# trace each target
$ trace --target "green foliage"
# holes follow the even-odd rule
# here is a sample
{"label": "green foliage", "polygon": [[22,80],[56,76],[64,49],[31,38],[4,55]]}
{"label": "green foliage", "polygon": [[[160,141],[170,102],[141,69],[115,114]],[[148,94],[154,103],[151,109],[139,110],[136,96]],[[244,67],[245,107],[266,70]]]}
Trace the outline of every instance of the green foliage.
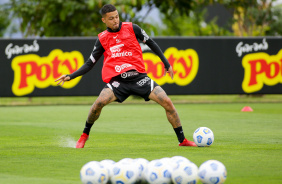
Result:
{"label": "green foliage", "polygon": [[[11,0],[1,8],[0,17],[0,36],[7,27],[7,22],[13,20],[6,17],[11,14],[12,18],[16,19],[20,19],[20,30],[24,37],[33,36],[47,37],[56,36],[95,36],[106,28],[102,21],[99,11],[102,6],[109,3],[114,4],[117,8],[120,14],[121,21],[130,21],[137,24],[149,33],[154,33],[155,36],[224,36],[232,35],[245,36],[282,35],[281,31],[282,19],[282,7],[273,7],[273,1],[261,0],[262,1],[252,0],[248,1],[240,0],[236,1],[226,0],[140,0],[70,0],[66,1],[60,0],[46,0],[42,1],[34,0]],[[217,25],[216,18],[208,22],[205,21],[206,12],[205,7],[215,4],[218,3],[222,5],[233,14],[233,19],[229,21],[233,23],[234,33],[229,31],[226,27],[221,27]],[[144,22],[153,8],[158,8],[162,22],[161,26],[153,22]],[[140,15],[140,11],[146,12]]]}
{"label": "green foliage", "polygon": [[163,20],[165,24],[167,27],[163,30],[162,35],[169,36],[173,35],[180,36],[214,36],[231,35],[232,33],[225,28],[223,27],[219,27],[216,23],[217,18],[216,17],[212,20],[210,22],[206,22],[205,20],[206,10],[202,8],[199,10],[195,10],[190,12],[189,15],[182,15],[181,17],[179,12],[176,12],[170,16]]}
{"label": "green foliage", "polygon": [[281,6],[279,7],[274,7],[272,3],[276,0],[267,1],[269,0],[263,0],[259,1],[255,0],[245,1],[242,0],[238,1],[223,1],[223,5],[227,8],[233,11],[233,16],[234,14],[233,21],[234,23],[233,28],[236,36],[266,36],[264,35],[270,36],[281,35],[282,15],[282,10]]}
{"label": "green foliage", "polygon": [[2,37],[10,22],[9,21],[9,13],[5,7],[4,5],[0,5],[0,37]]}
{"label": "green foliage", "polygon": [[269,24],[265,32],[265,35],[276,36],[281,36],[282,34],[282,5],[279,6],[275,7],[274,7],[272,11],[273,19],[271,19],[269,20]]}
{"label": "green foliage", "polygon": [[115,4],[121,16],[121,21],[131,21],[136,23],[150,31],[155,29],[155,27],[151,25],[142,22],[143,19],[135,15],[142,7],[146,0],[140,1],[129,0],[125,1],[115,1],[113,0],[110,2],[106,0],[91,0],[87,1],[79,0],[70,0],[66,1],[60,0],[47,0],[43,1],[31,0],[11,0],[9,4],[13,11],[13,17],[21,19],[21,32],[23,32],[25,37],[30,36],[44,36],[48,37],[53,36],[95,36],[102,31],[105,30],[105,26],[101,20],[101,16],[99,12],[100,8],[107,3],[111,3]]}

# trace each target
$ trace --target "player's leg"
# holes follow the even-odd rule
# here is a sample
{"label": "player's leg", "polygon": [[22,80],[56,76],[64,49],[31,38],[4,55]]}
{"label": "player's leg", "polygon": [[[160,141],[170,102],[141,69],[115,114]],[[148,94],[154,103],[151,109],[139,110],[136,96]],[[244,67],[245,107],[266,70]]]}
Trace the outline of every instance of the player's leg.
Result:
{"label": "player's leg", "polygon": [[177,128],[177,127],[181,126],[181,124],[179,116],[172,102],[163,89],[159,86],[158,86],[154,88],[154,89],[149,96],[150,99],[156,102],[162,106],[165,109],[167,118],[168,120],[171,124],[173,128]]}
{"label": "player's leg", "polygon": [[148,98],[158,103],[159,104],[165,109],[167,118],[170,123],[174,129],[176,134],[178,138],[179,144],[180,142],[179,146],[196,146],[195,142],[189,141],[185,138],[180,120],[179,116],[171,100],[160,86],[156,86],[150,94]]}
{"label": "player's leg", "polygon": [[87,122],[90,124],[94,124],[95,121],[99,118],[102,108],[108,104],[116,100],[117,99],[114,94],[112,90],[109,88],[104,88],[101,92],[97,99],[96,100],[93,104],[90,110],[88,115]]}
{"label": "player's leg", "polygon": [[76,148],[83,148],[89,136],[89,131],[90,133],[91,128],[94,123],[99,117],[101,113],[103,107],[112,102],[116,100],[116,98],[113,92],[110,88],[104,88],[96,100],[93,104],[89,111],[88,117],[84,128],[83,133],[78,141],[77,140]]}

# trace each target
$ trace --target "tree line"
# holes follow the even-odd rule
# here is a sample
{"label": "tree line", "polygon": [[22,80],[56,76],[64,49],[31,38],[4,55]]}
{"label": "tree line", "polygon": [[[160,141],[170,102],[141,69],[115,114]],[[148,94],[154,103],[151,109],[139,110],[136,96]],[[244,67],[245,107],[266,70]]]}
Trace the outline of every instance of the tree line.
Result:
{"label": "tree line", "polygon": [[[39,37],[70,36],[95,36],[106,28],[102,22],[99,11],[102,6],[108,3],[114,4],[117,8],[120,14],[121,21],[129,21],[137,24],[149,33],[151,33],[155,36],[282,36],[282,5],[274,6],[276,0],[198,0],[107,0],[10,0],[0,6],[0,37],[5,33],[21,32],[22,37]],[[223,16],[214,16],[210,19],[206,19],[209,15],[209,7],[219,6],[224,9],[230,16],[224,25],[219,25],[218,21]],[[160,25],[153,21],[145,21],[151,11],[157,8],[159,12]]]}

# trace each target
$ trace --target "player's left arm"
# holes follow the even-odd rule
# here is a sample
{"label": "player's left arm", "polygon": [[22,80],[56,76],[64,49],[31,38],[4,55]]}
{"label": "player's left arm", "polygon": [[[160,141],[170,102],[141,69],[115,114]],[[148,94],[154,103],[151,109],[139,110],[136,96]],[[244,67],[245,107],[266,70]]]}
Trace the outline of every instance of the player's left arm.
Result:
{"label": "player's left arm", "polygon": [[155,41],[150,38],[143,29],[141,29],[138,25],[134,24],[133,25],[133,29],[135,33],[137,39],[138,39],[144,42],[154,53],[158,55],[161,60],[164,64],[165,68],[165,73],[169,73],[170,77],[173,79],[174,74],[173,71],[172,67],[169,63],[167,59],[164,55],[162,51]]}

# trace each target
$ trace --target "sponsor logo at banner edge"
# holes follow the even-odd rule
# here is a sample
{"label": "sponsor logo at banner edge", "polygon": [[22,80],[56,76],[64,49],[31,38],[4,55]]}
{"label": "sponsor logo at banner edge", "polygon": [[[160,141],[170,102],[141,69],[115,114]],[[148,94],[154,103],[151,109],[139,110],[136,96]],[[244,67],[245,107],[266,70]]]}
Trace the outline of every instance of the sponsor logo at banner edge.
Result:
{"label": "sponsor logo at banner edge", "polygon": [[37,44],[37,40],[34,40],[32,45],[24,44],[23,46],[13,45],[13,43],[9,43],[6,47],[5,49],[5,53],[7,57],[7,59],[10,59],[13,55],[17,55],[25,53],[36,52],[38,52],[40,48],[38,42]]}
{"label": "sponsor logo at banner edge", "polygon": [[244,44],[242,41],[238,43],[236,47],[236,51],[238,55],[238,57],[241,57],[243,53],[249,53],[255,51],[267,50],[268,48],[268,42],[267,42],[265,37],[262,41],[262,43],[257,43],[255,42],[252,44],[251,45],[246,43]]}

